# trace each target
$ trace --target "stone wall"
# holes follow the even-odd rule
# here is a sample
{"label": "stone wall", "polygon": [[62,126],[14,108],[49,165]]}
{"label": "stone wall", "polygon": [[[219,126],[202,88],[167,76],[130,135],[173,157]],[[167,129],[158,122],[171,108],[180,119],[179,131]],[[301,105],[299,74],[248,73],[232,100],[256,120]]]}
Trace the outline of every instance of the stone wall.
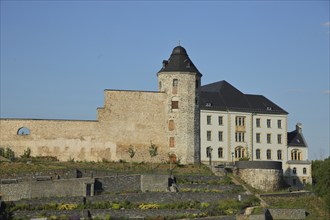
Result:
{"label": "stone wall", "polygon": [[94,179],[86,178],[80,178],[78,179],[55,180],[53,181],[38,181],[20,182],[12,184],[0,184],[0,190],[3,195],[3,201],[15,201],[23,199],[27,199],[43,197],[54,197],[77,196],[86,196],[86,184],[94,185]]}
{"label": "stone wall", "polygon": [[[268,219],[305,219],[306,217],[306,213],[304,209],[268,209],[268,212],[266,212],[266,218]],[[271,215],[271,218],[270,217]]]}
{"label": "stone wall", "polygon": [[235,174],[239,176],[243,180],[250,185],[255,188],[264,191],[275,191],[279,189],[282,185],[283,181],[283,174],[282,169],[281,162],[253,161],[240,161],[235,163],[236,168],[235,169]]}

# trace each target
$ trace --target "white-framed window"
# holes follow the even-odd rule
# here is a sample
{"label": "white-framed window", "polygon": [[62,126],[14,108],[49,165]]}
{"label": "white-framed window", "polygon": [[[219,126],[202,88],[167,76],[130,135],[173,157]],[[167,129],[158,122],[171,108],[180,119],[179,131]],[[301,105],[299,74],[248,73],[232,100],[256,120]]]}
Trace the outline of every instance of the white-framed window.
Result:
{"label": "white-framed window", "polygon": [[218,133],[218,139],[219,141],[223,141],[223,133],[224,132],[220,131]]}
{"label": "white-framed window", "polygon": [[246,149],[240,146],[239,146],[235,148],[235,158],[244,158],[246,155]]}
{"label": "white-framed window", "polygon": [[245,142],[245,133],[243,132],[236,132],[235,135],[235,141],[238,142]]}
{"label": "white-framed window", "polygon": [[270,144],[271,144],[271,134],[267,134],[267,143]]}
{"label": "white-framed window", "polygon": [[224,148],[220,147],[218,149],[218,158],[223,158],[223,149]]}
{"label": "white-framed window", "polygon": [[282,160],[282,152],[283,151],[279,150],[277,152],[277,158],[278,160]]}
{"label": "white-framed window", "polygon": [[211,135],[211,131],[209,129],[207,132],[207,141],[211,141],[212,139]]}
{"label": "white-framed window", "polygon": [[297,171],[296,167],[293,167],[292,173],[295,174],[297,174]]}
{"label": "white-framed window", "polygon": [[261,126],[261,119],[260,118],[256,118],[256,127],[260,128]]}
{"label": "white-framed window", "polygon": [[219,125],[223,125],[223,116],[218,116],[218,123]]}
{"label": "white-framed window", "polygon": [[266,154],[267,159],[270,160],[271,158],[271,150],[269,149],[267,149]]}
{"label": "white-framed window", "polygon": [[207,158],[210,158],[211,156],[212,150],[211,146],[210,146],[206,148],[206,154]]}
{"label": "white-framed window", "polygon": [[211,115],[207,115],[207,125],[211,125]]}
{"label": "white-framed window", "polygon": [[260,149],[257,149],[256,152],[256,159],[260,159],[261,158],[261,154]]}
{"label": "white-framed window", "polygon": [[237,116],[235,120],[235,125],[238,126],[245,126],[245,117],[239,116]]}
{"label": "white-framed window", "polygon": [[267,119],[267,128],[271,128],[271,119]]}
{"label": "white-framed window", "polygon": [[277,123],[279,129],[283,128],[282,127],[282,121],[280,120],[278,120]]}
{"label": "white-framed window", "polygon": [[256,133],[256,143],[261,143],[260,133]]}
{"label": "white-framed window", "polygon": [[277,140],[278,144],[282,144],[282,135],[280,134],[277,135]]}

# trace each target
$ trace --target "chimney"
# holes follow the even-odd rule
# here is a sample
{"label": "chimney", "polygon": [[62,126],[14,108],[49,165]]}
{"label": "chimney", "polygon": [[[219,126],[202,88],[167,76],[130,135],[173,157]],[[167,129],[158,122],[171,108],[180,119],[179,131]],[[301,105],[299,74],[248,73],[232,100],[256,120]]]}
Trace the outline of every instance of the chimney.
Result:
{"label": "chimney", "polygon": [[296,129],[298,133],[302,133],[302,124],[301,123],[297,123],[296,125]]}

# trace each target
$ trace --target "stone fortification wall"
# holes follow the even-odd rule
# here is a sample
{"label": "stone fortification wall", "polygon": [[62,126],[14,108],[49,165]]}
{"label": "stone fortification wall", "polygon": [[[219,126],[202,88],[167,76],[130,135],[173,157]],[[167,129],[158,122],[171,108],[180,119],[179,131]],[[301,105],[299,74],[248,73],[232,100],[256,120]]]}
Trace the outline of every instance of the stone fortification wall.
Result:
{"label": "stone fortification wall", "polygon": [[303,209],[268,209],[268,210],[266,213],[266,219],[305,219],[306,217],[306,211]]}
{"label": "stone fortification wall", "polygon": [[127,151],[131,145],[136,149],[136,154],[133,159],[135,161],[151,161],[149,153],[149,148],[152,143],[158,146],[158,151],[159,155],[154,159],[159,160],[167,160],[169,150],[167,144],[167,140],[165,136],[165,125],[164,104],[166,93],[154,92],[106,90],[105,91],[105,103],[104,107],[98,109],[98,119],[104,135],[115,142],[117,147],[115,160],[123,159],[127,161],[131,160]]}
{"label": "stone fortification wall", "polygon": [[283,174],[282,169],[281,162],[261,161],[239,161],[235,163],[235,174],[239,176],[243,180],[250,185],[255,188],[264,191],[273,191],[277,190],[282,186],[283,180]]}
{"label": "stone fortification wall", "polygon": [[[115,143],[106,138],[104,138],[100,131],[101,130],[97,121],[81,121],[59,120],[14,119],[0,119],[0,147],[9,147],[15,152],[16,156],[22,155],[27,148],[31,148],[31,156],[54,156],[63,161],[73,159],[83,161],[97,160],[110,159],[115,152]],[[28,128],[31,133],[27,135],[18,135],[18,130],[23,127]]]}

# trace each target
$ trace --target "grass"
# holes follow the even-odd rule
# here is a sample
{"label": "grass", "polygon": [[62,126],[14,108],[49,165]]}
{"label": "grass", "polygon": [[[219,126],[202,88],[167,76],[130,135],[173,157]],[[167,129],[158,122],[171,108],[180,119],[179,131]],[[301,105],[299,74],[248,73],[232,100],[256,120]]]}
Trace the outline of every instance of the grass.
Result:
{"label": "grass", "polygon": [[282,209],[300,208],[305,209],[308,214],[306,218],[307,219],[329,219],[329,211],[327,211],[325,202],[321,199],[318,197],[314,195],[304,195],[306,196],[296,197],[280,197],[276,196],[272,197],[263,197],[264,200],[268,203],[270,207],[268,208],[284,208]]}
{"label": "grass", "polygon": [[[141,174],[151,173],[156,174],[169,174],[170,165],[165,163],[154,164],[151,170],[151,163],[133,163],[131,168],[130,163],[122,162],[121,163],[115,162],[74,162],[70,161],[66,162],[52,161],[37,161],[28,163],[24,162],[0,162],[1,169],[0,170],[0,175],[5,175],[25,173],[29,173],[41,171],[48,171],[78,169],[85,170],[95,170],[106,171],[110,173]],[[205,176],[214,175],[211,171],[207,166],[203,165],[171,165],[174,167],[173,172],[174,175],[180,174],[181,175],[201,175]]]}

